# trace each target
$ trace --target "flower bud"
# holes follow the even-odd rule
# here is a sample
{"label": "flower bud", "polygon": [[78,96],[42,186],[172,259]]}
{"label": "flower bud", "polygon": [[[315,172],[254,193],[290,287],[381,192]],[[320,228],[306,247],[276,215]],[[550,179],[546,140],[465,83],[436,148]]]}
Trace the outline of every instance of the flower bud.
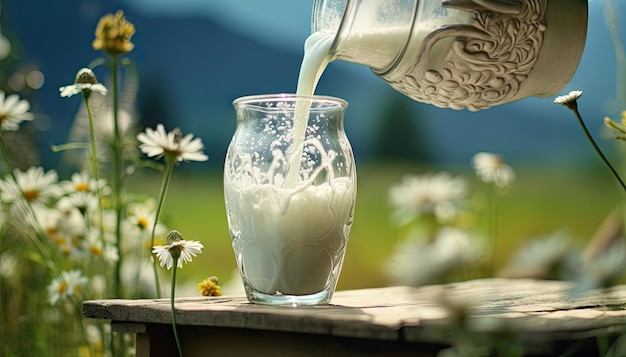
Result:
{"label": "flower bud", "polygon": [[171,230],[166,237],[165,244],[168,245],[172,245],[172,244],[180,241],[183,240],[183,237],[181,233],[175,230]]}
{"label": "flower bud", "polygon": [[168,250],[173,259],[177,260],[180,257],[182,249],[181,244],[176,244],[184,240],[181,233],[175,230],[171,230],[168,234],[165,242],[167,246],[169,246]]}
{"label": "flower bud", "polygon": [[115,15],[111,14],[107,14],[101,18],[97,26],[95,33],[96,38],[93,42],[93,48],[96,50],[101,50],[111,55],[116,56],[121,54],[130,52],[134,48],[134,44],[130,40],[135,32],[135,28],[133,24],[129,22],[125,19],[123,11],[118,10]]}
{"label": "flower bud", "polygon": [[75,79],[75,84],[84,83],[92,84],[96,84],[99,82],[98,81],[94,73],[91,69],[87,68],[83,68],[78,71],[78,72]]}

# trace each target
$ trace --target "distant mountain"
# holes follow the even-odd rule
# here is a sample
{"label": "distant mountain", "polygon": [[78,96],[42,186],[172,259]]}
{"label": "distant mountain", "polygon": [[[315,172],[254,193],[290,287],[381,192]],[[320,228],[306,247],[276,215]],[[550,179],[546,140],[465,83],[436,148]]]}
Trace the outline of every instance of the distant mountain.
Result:
{"label": "distant mountain", "polygon": [[[126,6],[121,1],[99,0],[66,0],[62,1],[4,0],[0,20],[4,33],[20,43],[21,63],[38,67],[46,74],[46,84],[31,97],[37,109],[50,117],[51,128],[42,138],[42,147],[63,141],[80,102],[77,98],[65,99],[58,96],[58,87],[71,83],[77,70],[101,55],[90,48],[95,27],[101,15],[121,8],[138,30],[133,38],[136,48],[129,56],[138,66],[141,77],[139,104],[144,125],[155,126],[157,122],[164,122],[168,128],[177,126],[202,138],[213,166],[221,166],[226,148],[235,127],[234,111],[231,104],[234,99],[243,95],[295,91],[302,53],[254,40],[217,24],[213,19],[203,16],[186,18],[148,17]],[[366,160],[371,153],[373,140],[382,121],[394,126],[394,119],[386,117],[381,108],[389,99],[410,101],[420,140],[427,140],[434,158],[442,162],[466,164],[475,151],[499,152],[514,162],[574,162],[594,156],[569,110],[552,103],[552,98],[542,99],[534,98],[476,113],[443,109],[411,101],[393,90],[364,67],[347,63],[331,63],[321,79],[317,93],[342,97],[350,102],[346,117],[346,130],[359,160]],[[614,54],[601,11],[590,12],[590,25],[587,47],[578,72],[563,94],[570,89],[584,89],[581,110],[594,134],[598,134],[605,114],[617,112],[617,107],[605,107],[606,101],[615,93],[615,63]]]}
{"label": "distant mountain", "polygon": [[[2,24],[22,46],[21,63],[37,67],[46,75],[46,83],[33,98],[38,110],[49,116],[54,124],[46,136],[51,138],[48,144],[62,142],[81,100],[59,98],[58,87],[71,83],[77,70],[102,55],[91,48],[95,27],[100,16],[121,8],[125,10],[125,15],[138,29],[132,39],[136,46],[129,56],[139,67],[141,84],[138,104],[143,114],[142,121],[146,126],[155,126],[157,122],[164,122],[168,128],[179,126],[185,132],[192,132],[203,139],[208,152],[217,165],[222,159],[235,126],[234,110],[231,103],[235,98],[245,95],[295,91],[302,53],[290,52],[280,47],[271,47],[229,31],[208,18],[149,18],[124,7],[120,3],[102,0],[39,2],[34,7],[33,0],[11,0],[3,7]],[[352,102],[365,95],[375,97],[366,106],[350,106],[350,114],[358,124],[355,129],[357,138],[362,128],[371,126],[372,106],[379,102],[376,92],[382,85],[374,83],[369,76],[357,76],[353,70],[343,70],[341,65],[333,66],[326,73],[316,93],[325,94],[344,93],[346,99]]]}

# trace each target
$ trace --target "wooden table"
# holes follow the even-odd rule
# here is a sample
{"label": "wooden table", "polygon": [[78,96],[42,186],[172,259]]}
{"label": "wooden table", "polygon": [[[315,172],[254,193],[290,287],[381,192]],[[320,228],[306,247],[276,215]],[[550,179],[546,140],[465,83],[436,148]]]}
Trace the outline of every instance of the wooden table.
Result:
{"label": "wooden table", "polygon": [[[571,283],[555,281],[494,279],[484,279],[443,285],[419,287],[390,287],[336,292],[331,305],[311,307],[278,307],[249,304],[244,296],[177,298],[175,306],[179,333],[185,356],[433,356],[452,345],[489,348],[498,355],[505,355],[504,349],[523,351],[525,356],[557,356],[567,352],[569,356],[595,356],[605,346],[609,346],[621,335],[626,334],[626,286],[617,286],[610,290],[597,291],[573,297]],[[83,302],[83,316],[89,318],[111,320],[112,331],[136,334],[137,356],[177,356],[172,330],[169,299],[144,299],[140,300],[96,300]]]}

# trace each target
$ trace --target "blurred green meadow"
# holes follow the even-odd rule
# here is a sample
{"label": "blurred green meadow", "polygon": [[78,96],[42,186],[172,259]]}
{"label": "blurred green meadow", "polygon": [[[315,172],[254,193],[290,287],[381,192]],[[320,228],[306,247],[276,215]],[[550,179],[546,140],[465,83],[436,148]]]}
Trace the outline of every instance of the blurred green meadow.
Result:
{"label": "blurred green meadow", "polygon": [[[505,191],[499,198],[497,259],[496,265],[502,267],[524,243],[561,231],[568,233],[582,247],[588,242],[608,215],[622,204],[622,193],[610,174],[599,164],[586,167],[564,169],[558,166],[544,167],[514,167],[517,177],[512,187]],[[391,254],[394,245],[402,233],[392,225],[387,195],[390,186],[407,174],[419,175],[443,171],[465,178],[470,188],[469,200],[474,208],[470,223],[486,233],[488,229],[487,198],[487,187],[476,179],[468,164],[468,168],[430,167],[418,166],[405,163],[390,164],[365,164],[358,166],[358,189],[355,218],[339,283],[338,289],[368,288],[390,285],[384,273],[384,262]],[[186,239],[201,241],[205,247],[201,255],[179,272],[182,283],[195,283],[213,275],[219,276],[221,285],[228,282],[236,265],[230,242],[224,205],[222,175],[221,171],[198,174],[175,170],[166,200],[162,218],[169,228],[179,230]],[[154,171],[144,171],[131,178],[129,191],[157,195],[161,175]]]}

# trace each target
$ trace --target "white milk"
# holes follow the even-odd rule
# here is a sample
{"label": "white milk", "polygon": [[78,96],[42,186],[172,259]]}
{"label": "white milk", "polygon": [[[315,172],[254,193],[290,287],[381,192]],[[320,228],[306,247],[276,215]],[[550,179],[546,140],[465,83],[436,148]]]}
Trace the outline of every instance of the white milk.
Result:
{"label": "white milk", "polygon": [[[250,186],[242,190],[230,193],[234,199],[239,202],[235,215],[240,218],[233,242],[233,246],[238,254],[237,258],[242,266],[249,284],[256,290],[265,294],[300,295],[314,294],[324,290],[330,285],[334,288],[335,281],[329,281],[330,271],[339,269],[344,254],[350,225],[356,187],[345,178],[336,178],[333,183],[307,187],[300,191],[287,190],[271,185]],[[290,202],[284,211],[283,206],[286,200]]]}

